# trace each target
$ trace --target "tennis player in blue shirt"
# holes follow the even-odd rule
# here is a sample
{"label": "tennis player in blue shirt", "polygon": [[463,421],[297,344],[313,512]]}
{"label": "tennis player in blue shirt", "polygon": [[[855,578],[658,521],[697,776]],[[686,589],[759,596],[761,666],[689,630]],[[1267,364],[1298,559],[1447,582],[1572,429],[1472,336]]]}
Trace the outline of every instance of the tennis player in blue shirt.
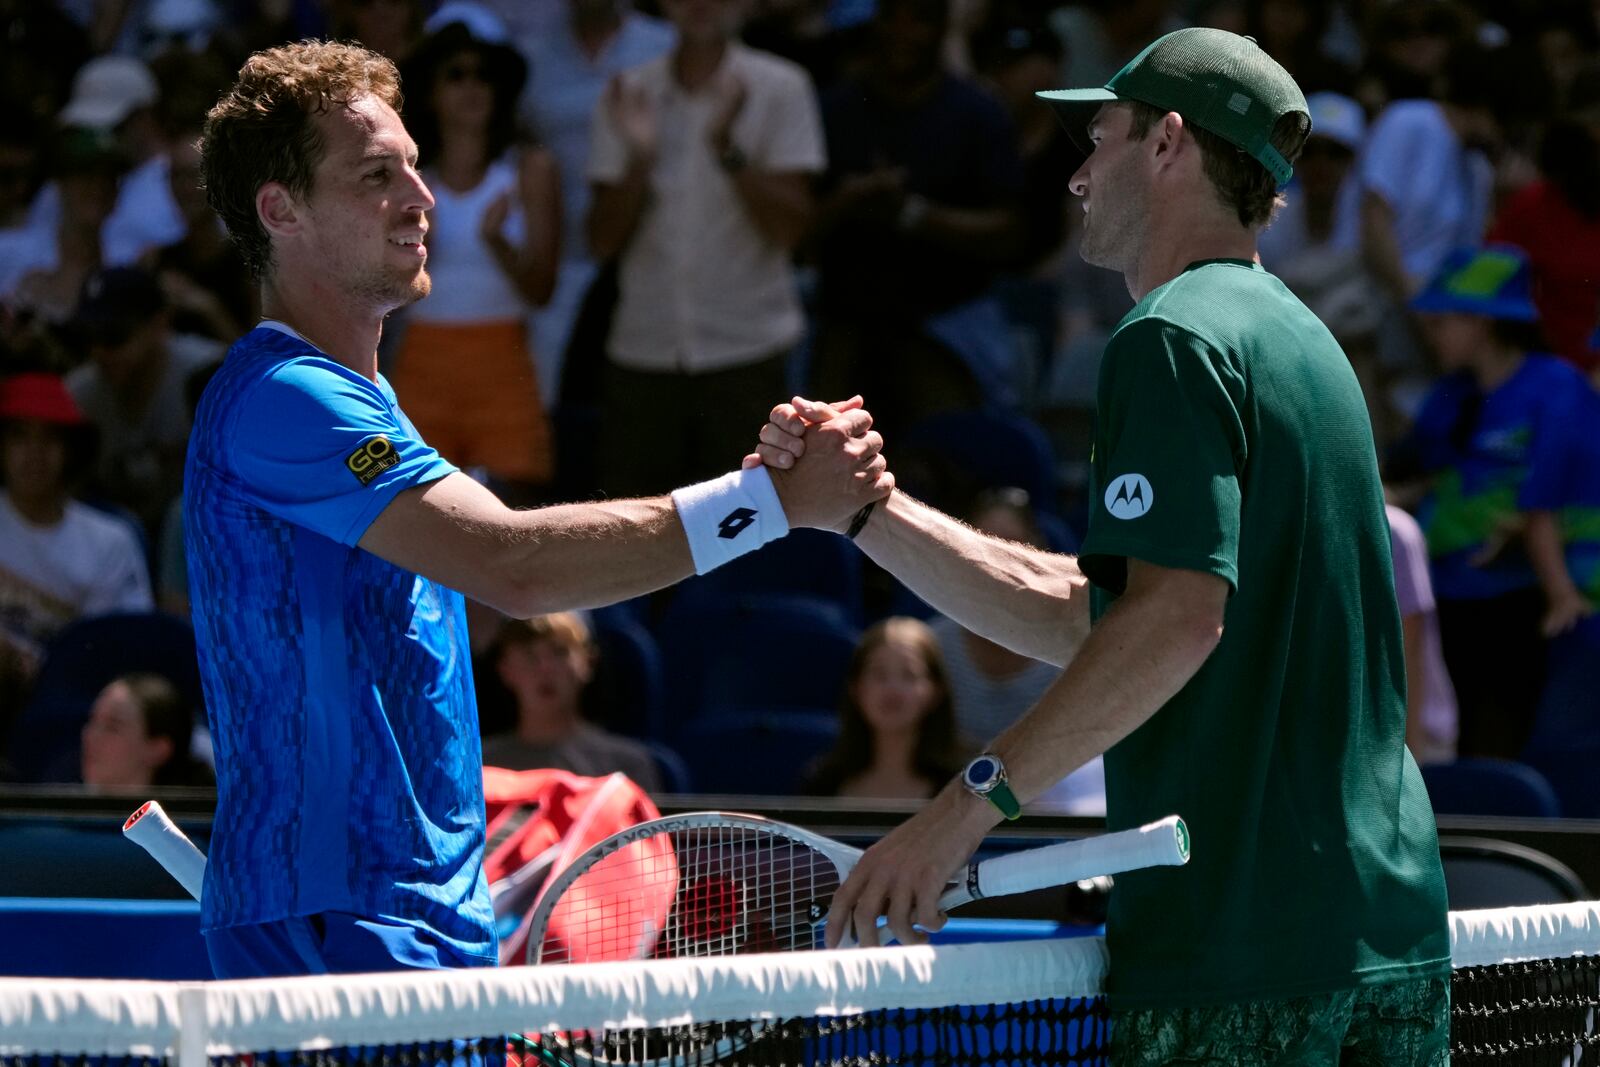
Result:
{"label": "tennis player in blue shirt", "polygon": [[[513,511],[420,440],[376,366],[384,316],[428,294],[426,214],[434,201],[416,169],[416,148],[398,116],[399,79],[390,61],[355,46],[308,41],[255,54],[208,118],[201,147],[207,195],[260,284],[265,321],[234,345],[201,401],[188,455],[184,505],[195,630],[217,760],[218,802],[203,898],[202,928],[219,978],[493,964],[497,952],[482,858],[485,804],[462,594],[518,617],[630,598],[705,570],[803,524],[842,529],[853,513],[892,488],[868,414],[856,406],[818,433],[815,462],[769,475],[749,456],[744,470],[658,498]],[[662,412],[663,418],[716,417],[714,412]]]}

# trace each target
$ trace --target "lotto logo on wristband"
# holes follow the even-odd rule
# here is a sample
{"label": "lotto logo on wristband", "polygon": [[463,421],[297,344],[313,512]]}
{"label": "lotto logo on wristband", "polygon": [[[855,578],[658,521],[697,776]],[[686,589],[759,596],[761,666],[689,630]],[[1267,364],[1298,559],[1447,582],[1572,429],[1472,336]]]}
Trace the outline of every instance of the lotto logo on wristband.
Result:
{"label": "lotto logo on wristband", "polygon": [[718,525],[719,537],[723,539],[734,539],[755,523],[757,512],[749,508],[739,507],[725,516]]}

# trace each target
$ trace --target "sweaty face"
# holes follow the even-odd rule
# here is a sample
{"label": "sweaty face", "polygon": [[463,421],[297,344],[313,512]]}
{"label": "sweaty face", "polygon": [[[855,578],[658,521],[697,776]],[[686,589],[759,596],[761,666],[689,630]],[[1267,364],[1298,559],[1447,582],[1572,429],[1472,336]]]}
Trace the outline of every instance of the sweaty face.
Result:
{"label": "sweaty face", "polygon": [[435,202],[416,169],[417,149],[394,110],[376,97],[366,96],[316,117],[326,154],[316,168],[310,192],[303,202],[308,259],[327,275],[330,284],[357,305],[386,313],[427,296],[431,283],[426,270],[426,212]]}
{"label": "sweaty face", "polygon": [[904,642],[889,641],[875,649],[868,655],[855,686],[855,699],[873,733],[892,734],[915,730],[938,699],[938,688],[929,671],[926,661],[918,649]]}
{"label": "sweaty face", "polygon": [[1074,194],[1081,198],[1084,215],[1080,254],[1087,263],[1126,273],[1131,269],[1141,243],[1148,213],[1149,179],[1143,164],[1143,142],[1130,139],[1131,109],[1110,103],[1101,109],[1089,126],[1089,137],[1094,149],[1068,184]]}

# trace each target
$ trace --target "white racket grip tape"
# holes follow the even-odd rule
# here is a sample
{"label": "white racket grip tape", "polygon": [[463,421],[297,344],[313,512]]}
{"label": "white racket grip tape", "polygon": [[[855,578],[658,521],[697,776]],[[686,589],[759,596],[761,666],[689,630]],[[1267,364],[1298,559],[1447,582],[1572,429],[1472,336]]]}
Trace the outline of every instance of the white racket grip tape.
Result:
{"label": "white racket grip tape", "polygon": [[973,899],[1014,894],[1073,883],[1080,880],[1154,866],[1187,864],[1190,853],[1190,840],[1187,828],[1180,816],[1172,815],[1134,830],[1123,831],[998,857],[969,868],[967,890]]}
{"label": "white racket grip tape", "polygon": [[187,836],[171,821],[158,802],[152,800],[145,803],[127,819],[122,830],[126,837],[143,848],[198,901],[201,899],[206,858]]}

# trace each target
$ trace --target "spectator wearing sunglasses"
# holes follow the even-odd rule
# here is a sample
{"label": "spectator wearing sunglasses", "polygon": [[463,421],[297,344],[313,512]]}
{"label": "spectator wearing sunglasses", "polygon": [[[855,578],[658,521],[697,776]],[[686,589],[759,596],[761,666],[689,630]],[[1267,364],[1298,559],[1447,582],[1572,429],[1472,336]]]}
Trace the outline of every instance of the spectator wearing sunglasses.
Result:
{"label": "spectator wearing sunglasses", "polygon": [[432,295],[407,311],[407,329],[391,376],[398,398],[422,435],[454,464],[485,471],[505,497],[529,503],[554,472],[549,431],[526,329],[530,311],[550,299],[558,261],[560,202],[556,165],[548,151],[518,141],[515,112],[527,69],[498,18],[482,5],[457,1],[445,5],[429,21],[429,34],[404,73],[407,101],[406,121],[418,144],[420,170],[434,197],[427,237]]}

